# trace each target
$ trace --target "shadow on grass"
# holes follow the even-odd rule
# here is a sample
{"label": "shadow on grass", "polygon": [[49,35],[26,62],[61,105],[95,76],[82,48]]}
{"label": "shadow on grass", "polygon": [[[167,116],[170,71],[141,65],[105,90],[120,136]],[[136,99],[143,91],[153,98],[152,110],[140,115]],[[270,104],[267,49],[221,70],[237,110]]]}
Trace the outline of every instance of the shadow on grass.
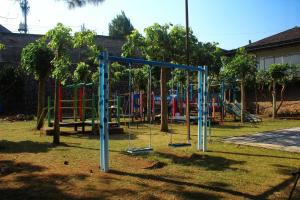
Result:
{"label": "shadow on grass", "polygon": [[[68,137],[83,139],[90,139],[99,140],[99,135],[91,134],[86,134],[79,133],[75,134],[66,134],[63,136]],[[110,134],[109,137],[110,140],[128,140],[129,137],[127,133],[123,133],[121,134]],[[132,135],[130,136],[132,140],[136,139],[138,137],[134,134],[130,134]]]}
{"label": "shadow on grass", "polygon": [[[89,199],[93,200],[104,199],[109,199],[114,196],[125,194],[136,195],[136,192],[129,189],[121,189],[115,190],[108,187],[104,188],[95,187],[85,188],[81,191],[84,193],[78,193],[78,186],[89,177],[87,174],[79,173],[72,174],[44,173],[34,173],[37,172],[41,172],[46,170],[45,167],[22,162],[18,162],[7,160],[3,160],[5,161],[0,161],[0,168],[2,173],[4,168],[8,168],[4,170],[9,170],[10,173],[5,174],[0,176],[0,194],[1,199],[6,200],[15,199],[19,200],[28,199],[34,200],[47,199],[72,199],[76,200],[81,199]],[[10,175],[8,185],[1,177]],[[92,192],[88,194],[86,191]],[[11,177],[10,174],[14,174]]]}
{"label": "shadow on grass", "polygon": [[1,160],[0,163],[0,177],[2,177],[8,175],[12,173],[16,173],[25,172],[25,173],[30,172],[40,172],[45,170],[46,168],[42,166],[34,165],[30,163],[24,162],[17,162],[10,160]]}
{"label": "shadow on grass", "polygon": [[[202,184],[193,183],[176,180],[163,177],[155,175],[134,173],[128,172],[124,172],[115,170],[111,170],[110,172],[117,175],[124,176],[129,176],[141,179],[156,181],[174,185],[177,186],[195,187],[198,188],[208,190],[215,192],[219,192],[226,193],[232,195],[250,199],[257,199],[253,195],[221,187],[217,186],[210,186]],[[179,192],[178,190],[173,192],[181,196],[182,194],[185,198],[183,199],[212,199],[212,200],[221,198],[216,195],[208,194],[200,192],[184,192],[180,190]]]}
{"label": "shadow on grass", "polygon": [[92,150],[99,151],[99,148],[93,148],[87,147],[77,146],[81,144],[76,145],[75,143],[60,143],[59,147],[60,146],[61,146],[69,148],[76,148],[88,150]]}
{"label": "shadow on grass", "polygon": [[241,125],[225,125],[227,124],[223,125],[215,124],[217,125],[213,125],[212,128],[221,129],[231,129],[229,130],[235,129],[239,129],[244,128],[249,126]]}
{"label": "shadow on grass", "polygon": [[0,153],[34,153],[47,152],[52,148],[54,147],[52,143],[46,142],[40,142],[26,141],[12,142],[14,141],[1,140],[0,143]]}
{"label": "shadow on grass", "polygon": [[300,160],[299,158],[286,157],[282,156],[264,155],[266,154],[255,154],[243,153],[233,152],[217,151],[207,151],[213,153],[228,154],[232,155],[245,156],[257,157],[261,157],[272,158],[285,159]]}
{"label": "shadow on grass", "polygon": [[246,163],[245,161],[238,161],[222,157],[207,155],[192,154],[190,157],[184,156],[179,156],[174,154],[159,152],[155,153],[161,157],[165,158],[170,159],[173,163],[188,166],[196,166],[204,168],[208,170],[218,171],[231,170],[240,170],[237,168],[232,167],[232,165],[240,165]]}
{"label": "shadow on grass", "polygon": [[290,176],[293,175],[291,174],[295,172],[300,168],[294,167],[292,167],[279,164],[273,164],[272,166],[276,167],[277,172],[282,175],[286,175]]}
{"label": "shadow on grass", "polygon": [[71,194],[68,194],[64,191],[58,186],[64,187],[68,186],[72,186],[72,184],[68,182],[71,178],[72,179],[82,180],[82,174],[70,175],[70,176],[55,174],[40,175],[34,174],[24,175],[16,177],[14,181],[15,186],[13,188],[9,187],[4,187],[0,188],[0,195],[2,199],[60,199],[80,199],[76,196],[72,196]]}
{"label": "shadow on grass", "polygon": [[[269,197],[275,193],[283,190],[286,188],[288,188],[290,184],[294,181],[294,177],[291,177],[285,180],[273,187],[267,190],[261,194],[256,196],[256,199],[270,199],[267,197]],[[294,198],[295,200],[300,198]]]}

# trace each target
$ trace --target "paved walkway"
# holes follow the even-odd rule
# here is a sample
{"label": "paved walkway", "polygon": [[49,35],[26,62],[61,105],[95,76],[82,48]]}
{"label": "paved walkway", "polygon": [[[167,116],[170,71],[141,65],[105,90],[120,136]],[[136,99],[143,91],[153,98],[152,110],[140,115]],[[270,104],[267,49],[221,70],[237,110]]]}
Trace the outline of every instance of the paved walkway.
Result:
{"label": "paved walkway", "polygon": [[294,152],[300,153],[300,127],[296,127],[298,128],[293,128],[260,133],[247,136],[235,137],[224,139],[225,142],[233,143],[238,144],[244,145],[261,147],[265,148],[274,149],[285,151]]}

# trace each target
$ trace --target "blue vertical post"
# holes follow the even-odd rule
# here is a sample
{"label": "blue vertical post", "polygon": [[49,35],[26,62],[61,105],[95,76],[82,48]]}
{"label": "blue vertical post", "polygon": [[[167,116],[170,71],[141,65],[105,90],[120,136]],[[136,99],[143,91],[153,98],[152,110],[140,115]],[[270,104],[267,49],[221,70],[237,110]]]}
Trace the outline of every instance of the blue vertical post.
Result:
{"label": "blue vertical post", "polygon": [[177,106],[179,103],[179,88],[177,83],[176,92],[176,96]]}
{"label": "blue vertical post", "polygon": [[100,56],[99,79],[100,84],[99,89],[100,98],[99,99],[99,108],[100,114],[99,112],[100,120],[100,167],[102,171],[107,172],[109,171],[109,161],[108,142],[109,138],[108,127],[108,57],[107,52],[101,52]]}
{"label": "blue vertical post", "polygon": [[203,135],[202,133],[203,141],[202,150],[204,153],[207,149],[207,125],[208,107],[207,99],[208,93],[208,82],[207,84],[208,78],[208,70],[207,66],[204,66],[203,84]]}
{"label": "blue vertical post", "polygon": [[[203,107],[202,103],[203,97],[203,90],[202,86],[203,78],[203,72],[204,71],[200,70],[198,72],[198,140],[197,149],[200,150],[202,149],[202,144],[203,140],[202,136],[203,122],[202,124],[203,118]],[[201,68],[203,67],[199,66],[200,69],[203,69]]]}

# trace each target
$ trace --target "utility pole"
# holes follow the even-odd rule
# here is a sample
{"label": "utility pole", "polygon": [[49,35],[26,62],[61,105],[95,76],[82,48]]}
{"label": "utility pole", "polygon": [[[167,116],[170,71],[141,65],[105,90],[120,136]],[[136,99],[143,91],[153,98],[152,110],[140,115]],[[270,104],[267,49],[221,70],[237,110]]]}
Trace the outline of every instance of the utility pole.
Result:
{"label": "utility pole", "polygon": [[27,34],[28,30],[27,21],[27,17],[29,10],[28,0],[20,0],[20,5],[21,9],[24,19],[24,23],[21,22],[19,25],[19,27],[18,31]]}
{"label": "utility pole", "polygon": [[[190,94],[189,89],[189,71],[187,71],[186,82],[186,116],[187,134],[187,139],[189,143],[191,138],[190,135],[190,102],[189,98]],[[186,28],[186,65],[188,66],[190,65],[189,56],[189,21],[188,4],[188,0],[185,0],[185,10]]]}

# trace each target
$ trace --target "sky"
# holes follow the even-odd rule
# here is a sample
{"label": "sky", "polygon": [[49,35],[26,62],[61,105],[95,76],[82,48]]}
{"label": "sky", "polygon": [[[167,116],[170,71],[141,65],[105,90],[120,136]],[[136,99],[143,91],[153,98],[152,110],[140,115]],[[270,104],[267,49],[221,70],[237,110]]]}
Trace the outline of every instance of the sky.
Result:
{"label": "sky", "polygon": [[[248,44],[249,40],[253,42],[296,26],[300,26],[300,0],[189,0],[189,18],[190,26],[199,41],[206,42],[215,42],[219,43],[219,47],[226,49],[234,49]],[[80,8],[69,10],[67,6],[63,1],[53,0],[28,0],[30,7],[28,18],[28,25],[29,33],[36,34],[44,34],[59,22],[70,27],[75,31],[79,31],[82,24],[87,28],[95,31],[100,35],[108,35],[108,24],[123,10],[135,28],[142,33],[144,29],[156,22],[160,24],[170,23],[175,24],[185,25],[185,13],[184,0],[107,0],[98,6],[90,5]],[[19,24],[22,20],[22,14],[18,3],[13,0],[0,0],[0,24],[14,32],[18,32],[18,28]]]}

